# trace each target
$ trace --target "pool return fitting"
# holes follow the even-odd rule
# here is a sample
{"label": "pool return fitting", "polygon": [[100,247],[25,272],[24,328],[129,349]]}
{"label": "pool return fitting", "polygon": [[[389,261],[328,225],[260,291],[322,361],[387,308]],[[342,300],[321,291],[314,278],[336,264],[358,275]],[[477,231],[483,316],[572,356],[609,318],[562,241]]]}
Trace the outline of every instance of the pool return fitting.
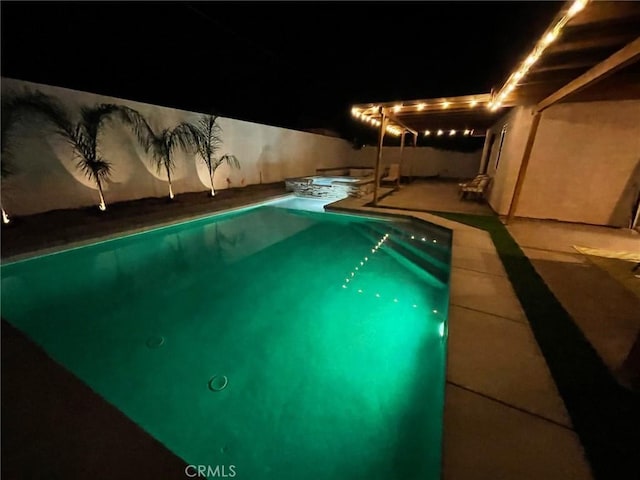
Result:
{"label": "pool return fitting", "polygon": [[226,388],[228,384],[228,380],[227,376],[223,375],[215,375],[210,378],[208,383],[208,387],[211,391],[216,392],[222,391]]}
{"label": "pool return fitting", "polygon": [[166,339],[162,336],[153,336],[148,338],[146,345],[150,348],[159,348],[164,345]]}

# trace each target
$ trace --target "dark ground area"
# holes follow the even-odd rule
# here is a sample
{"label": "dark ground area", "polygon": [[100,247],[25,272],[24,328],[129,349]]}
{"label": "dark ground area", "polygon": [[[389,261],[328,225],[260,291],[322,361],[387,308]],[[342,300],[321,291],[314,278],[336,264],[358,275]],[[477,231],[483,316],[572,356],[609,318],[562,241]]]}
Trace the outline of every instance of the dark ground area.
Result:
{"label": "dark ground area", "polygon": [[3,225],[1,235],[1,257],[5,259],[9,257],[52,247],[61,247],[72,242],[84,241],[101,237],[179,220],[248,204],[286,193],[284,182],[267,184],[251,185],[241,188],[218,190],[214,198],[210,197],[208,191],[180,194],[171,201],[166,197],[158,198],[148,198],[111,204],[105,212],[101,212],[95,206],[80,209],[58,210],[14,218],[8,226]]}

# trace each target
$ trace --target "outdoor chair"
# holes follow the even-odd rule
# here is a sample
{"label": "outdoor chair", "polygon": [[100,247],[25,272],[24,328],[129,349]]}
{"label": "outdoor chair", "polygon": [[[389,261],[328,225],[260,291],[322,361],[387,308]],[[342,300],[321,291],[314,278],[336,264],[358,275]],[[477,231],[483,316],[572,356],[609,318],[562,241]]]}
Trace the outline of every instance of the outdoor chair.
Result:
{"label": "outdoor chair", "polygon": [[459,195],[461,200],[464,199],[473,198],[477,200],[484,198],[485,192],[492,178],[485,174],[480,174],[470,181],[465,183],[459,183]]}
{"label": "outdoor chair", "polygon": [[399,168],[399,164],[394,163],[390,165],[386,176],[382,178],[381,179],[381,183],[384,182],[388,182],[393,183],[397,182],[400,174]]}

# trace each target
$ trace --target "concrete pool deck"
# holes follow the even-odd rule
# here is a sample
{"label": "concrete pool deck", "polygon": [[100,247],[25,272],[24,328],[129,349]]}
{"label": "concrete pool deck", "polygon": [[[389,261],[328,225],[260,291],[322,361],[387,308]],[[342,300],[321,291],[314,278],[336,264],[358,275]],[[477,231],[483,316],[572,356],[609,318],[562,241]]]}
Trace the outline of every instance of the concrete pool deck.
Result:
{"label": "concrete pool deck", "polygon": [[[593,478],[579,439],[574,431],[563,403],[491,239],[487,232],[438,217],[421,210],[434,209],[431,205],[418,204],[408,185],[393,195],[382,199],[382,205],[400,193],[411,203],[406,210],[397,203],[389,208],[372,208],[365,205],[372,199],[345,199],[331,206],[356,211],[412,215],[454,230],[449,323],[449,342],[444,433],[444,479],[516,478],[520,479]],[[592,327],[590,339],[611,368],[625,351],[624,340],[640,327],[629,318],[629,309],[638,308],[637,297],[630,297],[618,289],[619,285],[569,249],[576,238],[574,226],[564,226],[566,233],[555,242],[548,239],[559,235],[557,224],[552,235],[531,221],[516,220],[508,228],[571,315],[577,314],[576,323]],[[175,211],[164,212],[165,205],[157,206],[159,213],[134,216],[134,226],[125,216],[85,228],[86,239],[142,228],[268,199],[284,193],[284,185],[257,191],[244,190],[243,196],[230,197],[223,205],[215,200],[197,208],[178,204]],[[584,288],[600,288],[607,282],[605,294],[616,295],[614,318],[620,326],[613,337],[603,337],[595,314],[589,319],[578,299],[584,295],[577,296],[562,276],[568,273],[584,279],[587,274],[593,281],[580,284]],[[26,234],[19,238],[24,251],[46,248],[66,248],[70,235],[70,224],[63,239],[51,244],[36,231],[30,244]],[[611,230],[606,228],[600,241],[590,240],[590,247],[621,247],[615,239],[607,240]],[[469,207],[477,208],[472,202],[454,202],[450,195],[438,203],[463,211]],[[11,247],[5,244],[3,228],[3,258],[10,258]],[[442,189],[442,195],[456,191],[454,184]],[[558,262],[560,256],[574,261]],[[631,247],[635,238],[629,234]]]}

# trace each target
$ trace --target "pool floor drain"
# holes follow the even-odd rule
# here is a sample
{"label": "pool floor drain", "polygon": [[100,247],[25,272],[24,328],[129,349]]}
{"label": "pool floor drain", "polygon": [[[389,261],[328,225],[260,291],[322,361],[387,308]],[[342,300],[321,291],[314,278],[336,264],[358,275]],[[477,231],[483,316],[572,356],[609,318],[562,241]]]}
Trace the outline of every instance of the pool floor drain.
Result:
{"label": "pool floor drain", "polygon": [[223,390],[227,387],[228,383],[228,378],[224,375],[215,375],[210,378],[208,383],[208,387],[211,391],[218,392]]}
{"label": "pool floor drain", "polygon": [[153,336],[147,339],[146,345],[150,348],[158,348],[164,345],[165,341],[165,338],[161,336]]}

